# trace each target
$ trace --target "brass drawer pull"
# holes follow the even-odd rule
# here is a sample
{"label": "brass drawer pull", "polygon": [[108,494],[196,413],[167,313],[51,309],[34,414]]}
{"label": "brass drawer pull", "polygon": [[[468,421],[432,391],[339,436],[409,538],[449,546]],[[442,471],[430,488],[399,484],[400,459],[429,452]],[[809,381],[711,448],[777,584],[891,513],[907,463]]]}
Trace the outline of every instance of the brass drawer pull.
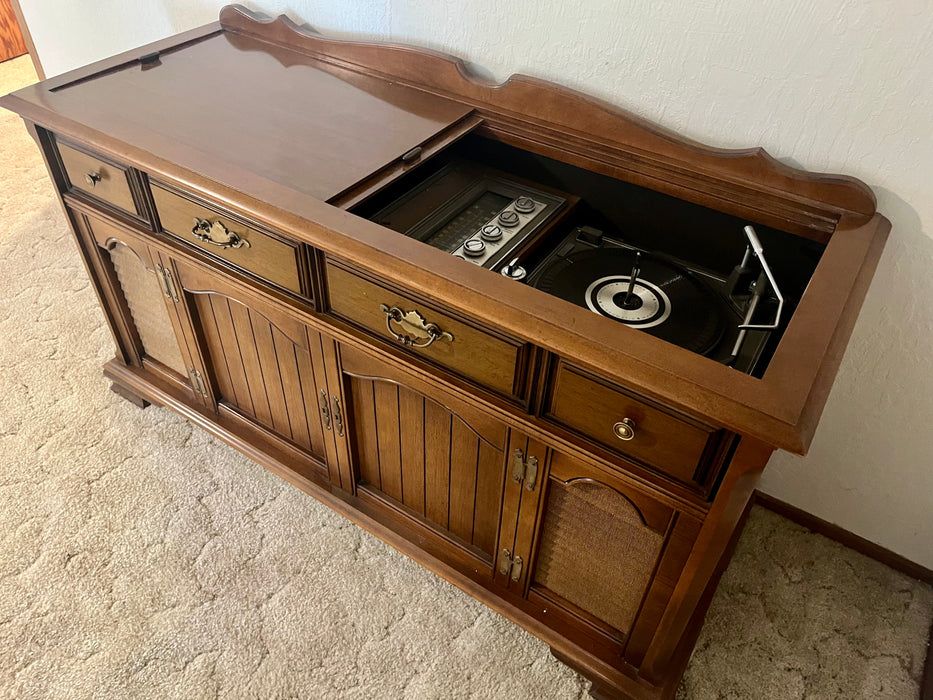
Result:
{"label": "brass drawer pull", "polygon": [[634,439],[635,435],[635,424],[630,418],[623,418],[622,421],[615,423],[612,428],[615,436],[621,440],[628,441]]}
{"label": "brass drawer pull", "polygon": [[91,173],[86,173],[84,178],[87,185],[93,188],[102,180],[102,176],[97,172],[89,172]]}
{"label": "brass drawer pull", "polygon": [[250,247],[249,241],[241,237],[238,233],[231,231],[220,221],[211,222],[207,220],[195,217],[195,223],[192,229],[192,234],[201,241],[224,248],[233,248]]}
{"label": "brass drawer pull", "polygon": [[[417,310],[403,311],[395,305],[391,307],[381,303],[380,308],[386,315],[386,327],[390,335],[398,342],[408,347],[424,348],[430,346],[437,340],[453,341],[454,337],[451,333],[441,330],[437,324],[427,322]],[[397,332],[393,327],[393,322],[401,327],[402,332]]]}

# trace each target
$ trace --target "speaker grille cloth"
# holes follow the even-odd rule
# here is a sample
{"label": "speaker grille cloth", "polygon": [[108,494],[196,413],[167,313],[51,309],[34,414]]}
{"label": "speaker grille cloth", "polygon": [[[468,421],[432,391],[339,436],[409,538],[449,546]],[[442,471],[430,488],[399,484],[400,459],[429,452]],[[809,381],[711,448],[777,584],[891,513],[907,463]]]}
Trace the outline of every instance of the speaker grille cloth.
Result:
{"label": "speaker grille cloth", "polygon": [[187,372],[163,298],[162,291],[155,272],[148,270],[134,253],[124,245],[117,243],[109,253],[146,355],[185,376]]}
{"label": "speaker grille cloth", "polygon": [[647,528],[630,502],[613,490],[590,482],[578,482],[569,486],[552,480],[535,573],[535,583],[548,589],[625,634],[630,630],[663,543],[663,536]]}

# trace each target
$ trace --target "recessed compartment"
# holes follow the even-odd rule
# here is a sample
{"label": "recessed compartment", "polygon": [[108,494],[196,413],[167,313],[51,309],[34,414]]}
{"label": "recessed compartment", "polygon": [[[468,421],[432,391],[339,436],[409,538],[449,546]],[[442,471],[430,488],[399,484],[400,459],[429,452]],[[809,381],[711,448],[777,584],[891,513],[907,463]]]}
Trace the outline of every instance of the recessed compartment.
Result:
{"label": "recessed compartment", "polygon": [[[606,319],[606,334],[612,333],[614,323],[632,327],[753,376],[761,378],[825,249],[824,234],[815,230],[812,237],[798,235],[560,161],[490,138],[488,130],[464,137],[433,160],[351,210],[358,215],[566,301]],[[557,202],[532,234],[511,238],[507,246],[487,239],[486,229],[500,229],[498,217],[509,215],[521,198],[533,200],[537,191]],[[494,181],[515,183],[512,196],[497,196],[488,183]]]}

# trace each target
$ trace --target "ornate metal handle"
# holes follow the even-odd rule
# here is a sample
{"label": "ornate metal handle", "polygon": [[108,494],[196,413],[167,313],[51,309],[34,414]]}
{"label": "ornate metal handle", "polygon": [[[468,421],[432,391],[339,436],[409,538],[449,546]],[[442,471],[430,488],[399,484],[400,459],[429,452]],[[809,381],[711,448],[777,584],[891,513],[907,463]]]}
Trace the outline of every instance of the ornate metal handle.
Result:
{"label": "ornate metal handle", "polygon": [[615,423],[612,428],[615,436],[621,440],[628,441],[634,439],[635,435],[635,424],[630,418],[623,418],[622,421]]}
{"label": "ornate metal handle", "polygon": [[331,423],[326,392],[322,389],[319,393],[319,405],[323,423],[325,430],[330,431],[331,429]]}
{"label": "ornate metal handle", "polygon": [[336,395],[332,395],[333,405],[333,420],[338,437],[343,437],[344,433],[343,419],[341,407],[339,399]]}
{"label": "ornate metal handle", "polygon": [[[389,333],[396,341],[408,347],[424,348],[429,346],[438,340],[454,341],[454,337],[451,333],[441,330],[437,324],[427,322],[417,310],[403,311],[396,306],[389,307],[385,304],[380,304],[380,308],[386,315],[386,326]],[[392,328],[394,323],[401,327],[403,332],[398,332]]]}
{"label": "ornate metal handle", "polygon": [[207,220],[195,217],[195,223],[192,229],[192,234],[201,241],[224,248],[233,248],[250,247],[249,241],[243,238],[237,233],[226,228],[226,226],[220,221],[211,222]]}

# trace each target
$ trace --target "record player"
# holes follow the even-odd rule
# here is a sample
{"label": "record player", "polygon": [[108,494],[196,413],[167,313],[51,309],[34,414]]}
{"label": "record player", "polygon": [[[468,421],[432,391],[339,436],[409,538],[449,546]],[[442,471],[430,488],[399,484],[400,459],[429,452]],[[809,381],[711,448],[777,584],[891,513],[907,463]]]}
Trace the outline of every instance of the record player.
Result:
{"label": "record player", "polygon": [[[753,373],[766,348],[771,332],[780,328],[783,300],[752,226],[745,228],[750,241],[747,250],[729,278],[722,278],[669,256],[640,249],[590,226],[576,227],[536,268],[527,280],[530,285],[599,314],[745,372]],[[525,273],[516,260],[501,270],[505,276],[523,277]],[[773,321],[766,324],[752,324],[763,312],[772,314]],[[754,263],[757,259],[760,272],[755,274]]]}

